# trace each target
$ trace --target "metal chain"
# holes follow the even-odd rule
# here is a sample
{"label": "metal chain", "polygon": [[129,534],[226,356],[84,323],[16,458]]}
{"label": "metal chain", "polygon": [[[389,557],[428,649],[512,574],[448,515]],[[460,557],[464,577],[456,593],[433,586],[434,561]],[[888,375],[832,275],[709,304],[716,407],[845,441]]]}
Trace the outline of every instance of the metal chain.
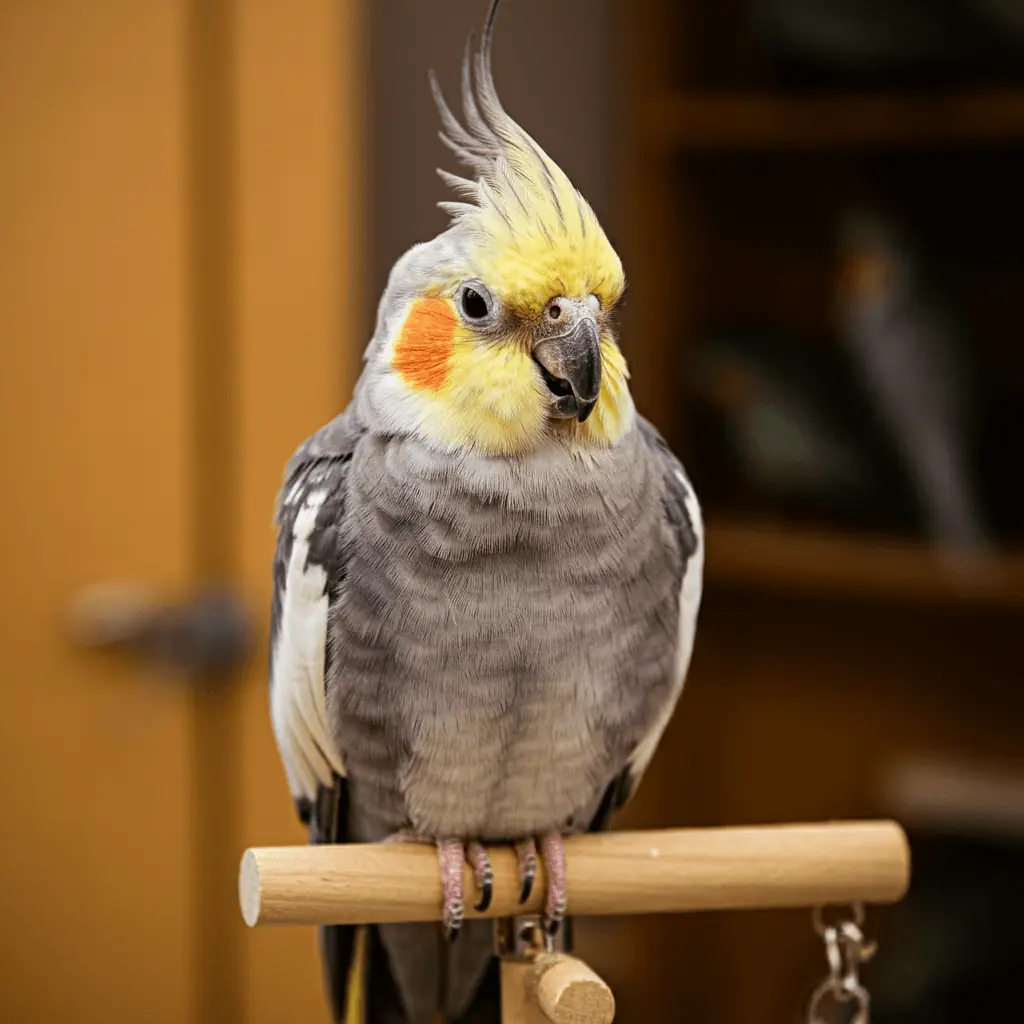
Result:
{"label": "metal chain", "polygon": [[859,968],[875,954],[877,943],[867,941],[862,931],[864,916],[863,905],[854,904],[851,915],[840,918],[833,923],[825,923],[822,907],[815,908],[812,918],[815,930],[824,941],[828,974],[812,994],[808,1008],[807,1024],[834,1024],[821,1015],[822,1008],[830,1001],[839,1004],[855,1003],[854,1012],[849,1024],[870,1024],[870,996],[859,980]]}

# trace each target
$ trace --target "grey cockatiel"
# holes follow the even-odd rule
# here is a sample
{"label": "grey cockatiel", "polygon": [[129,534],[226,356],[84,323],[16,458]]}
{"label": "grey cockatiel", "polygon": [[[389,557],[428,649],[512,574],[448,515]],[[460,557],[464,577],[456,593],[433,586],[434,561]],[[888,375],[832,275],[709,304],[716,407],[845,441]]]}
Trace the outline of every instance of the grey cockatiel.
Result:
{"label": "grey cockatiel", "polygon": [[[490,924],[462,919],[461,863],[471,862],[481,904],[490,901],[489,843],[516,843],[523,889],[529,891],[538,854],[548,860],[547,926],[555,929],[566,908],[561,836],[598,827],[634,792],[679,698],[691,655],[702,586],[703,536],[698,503],[681,465],[632,404],[625,365],[609,323],[624,286],[621,264],[590,208],[558,167],[501,108],[492,81],[489,46],[496,1],[487,19],[481,51],[464,68],[464,125],[455,120],[436,89],[446,142],[471,172],[470,179],[443,175],[465,201],[447,204],[453,224],[441,235],[408,251],[393,267],[352,402],[344,412],[301,445],[287,466],[279,500],[271,632],[271,708],[274,728],[292,794],[316,842],[378,841],[398,837],[437,844],[445,894],[444,926],[397,925],[372,928],[365,990],[369,1021],[497,1020]],[[323,954],[337,1017],[342,1016],[354,939],[351,929],[329,928],[323,934]]]}

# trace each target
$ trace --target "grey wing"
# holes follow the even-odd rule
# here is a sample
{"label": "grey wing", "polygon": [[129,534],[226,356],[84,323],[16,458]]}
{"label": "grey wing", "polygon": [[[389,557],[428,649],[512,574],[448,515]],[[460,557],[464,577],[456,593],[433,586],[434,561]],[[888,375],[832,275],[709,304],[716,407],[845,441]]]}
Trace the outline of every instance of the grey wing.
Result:
{"label": "grey wing", "polygon": [[[290,459],[276,503],[277,546],[274,559],[270,633],[270,702],[273,729],[293,799],[313,843],[336,843],[348,840],[348,789],[344,768],[344,751],[336,748],[326,719],[325,688],[331,657],[326,633],[330,608],[346,572],[346,554],[341,538],[347,498],[348,469],[362,430],[351,408],[304,442]],[[345,1019],[349,973],[356,951],[354,928],[328,927],[320,930],[320,947],[326,988],[335,1020]]]}
{"label": "grey wing", "polygon": [[605,795],[593,829],[603,828],[611,812],[623,806],[635,791],[655,752],[682,692],[692,656],[703,587],[704,549],[704,530],[701,509],[694,490],[682,465],[653,425],[642,417],[638,417],[638,424],[656,466],[660,468],[664,484],[663,504],[670,543],[677,544],[681,558],[681,573],[678,582],[678,633],[669,694],[651,726],[632,752],[623,771],[614,781]]}
{"label": "grey wing", "polygon": [[293,798],[306,821],[322,787],[332,788],[335,778],[344,778],[344,752],[335,748],[326,720],[325,687],[328,663],[327,626],[330,604],[345,573],[345,556],[340,537],[347,493],[347,471],[360,433],[348,411],[305,442],[290,460],[276,504],[277,543],[274,561],[270,632],[270,697],[272,726]]}

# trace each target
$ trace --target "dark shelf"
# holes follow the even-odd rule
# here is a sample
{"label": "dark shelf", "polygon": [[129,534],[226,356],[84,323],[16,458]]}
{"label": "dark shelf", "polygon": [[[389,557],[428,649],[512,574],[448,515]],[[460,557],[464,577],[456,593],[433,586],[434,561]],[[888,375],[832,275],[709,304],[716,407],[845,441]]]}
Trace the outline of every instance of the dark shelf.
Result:
{"label": "dark shelf", "polygon": [[1016,551],[967,563],[927,546],[880,537],[800,529],[767,523],[711,519],[707,527],[706,575],[710,584],[736,584],[771,590],[877,598],[937,604],[1024,610],[1024,552]]}
{"label": "dark shelf", "polygon": [[796,97],[732,94],[668,93],[651,99],[646,107],[644,126],[648,138],[658,149],[698,151],[804,148],[882,147],[892,148],[949,145],[979,145],[1024,140],[1024,89],[1018,90],[915,94],[836,94]]}

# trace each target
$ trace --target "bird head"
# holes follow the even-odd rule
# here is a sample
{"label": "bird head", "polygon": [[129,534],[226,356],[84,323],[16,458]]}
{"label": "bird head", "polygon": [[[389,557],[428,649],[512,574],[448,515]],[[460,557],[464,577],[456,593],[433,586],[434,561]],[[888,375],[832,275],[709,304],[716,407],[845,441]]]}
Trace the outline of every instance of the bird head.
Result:
{"label": "bird head", "polygon": [[621,263],[594,213],[566,175],[501,106],[492,78],[491,43],[498,0],[493,0],[478,51],[470,38],[462,68],[463,121],[452,113],[433,74],[430,79],[442,122],[441,138],[470,171],[466,178],[438,171],[459,199],[438,204],[451,215],[451,226],[435,239],[412,247],[395,265],[382,299],[362,385],[367,412],[388,432],[416,435],[445,450],[471,449],[491,456],[533,452],[558,435],[584,445],[611,446],[627,431],[634,417],[626,364],[614,336],[610,319],[625,287]]}

